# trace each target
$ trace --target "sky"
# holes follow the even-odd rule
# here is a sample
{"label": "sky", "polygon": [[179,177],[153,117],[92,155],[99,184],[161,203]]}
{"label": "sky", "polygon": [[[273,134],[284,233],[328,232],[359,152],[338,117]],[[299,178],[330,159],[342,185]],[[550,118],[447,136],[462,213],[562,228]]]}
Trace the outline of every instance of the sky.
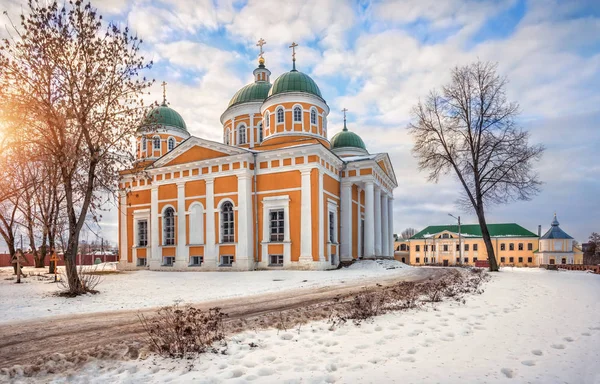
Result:
{"label": "sky", "polygon": [[[477,223],[474,214],[455,205],[461,189],[453,175],[444,176],[438,183],[428,182],[426,172],[420,172],[411,151],[413,142],[405,127],[411,120],[410,109],[432,89],[438,89],[448,81],[452,67],[480,60],[497,62],[499,74],[508,78],[507,92],[509,99],[520,104],[519,124],[531,133],[531,142],[546,146],[544,157],[534,166],[543,182],[542,191],[530,201],[488,207],[487,223],[515,222],[534,232],[539,224],[546,232],[555,212],[563,229],[581,243],[600,228],[600,1],[508,0],[491,1],[449,0],[348,1],[334,0],[270,1],[188,0],[104,0],[92,2],[107,19],[128,27],[143,39],[143,55],[155,63],[146,75],[157,80],[148,101],[161,100],[161,81],[167,81],[167,100],[182,115],[192,135],[216,141],[223,140],[219,118],[237,89],[253,81],[252,72],[257,64],[257,39],[265,38],[264,57],[273,79],[291,68],[291,42],[297,42],[297,68],[314,78],[331,110],[328,120],[330,138],[343,128],[341,108],[348,108],[348,128],[362,137],[370,153],[388,152],[394,167],[399,186],[394,193],[394,228],[397,233],[410,226],[419,230],[429,225],[454,224],[448,214],[461,215],[463,223]],[[104,214],[99,234],[113,242],[117,241],[117,210],[113,208]],[[20,1],[0,0],[1,10],[20,11]]]}

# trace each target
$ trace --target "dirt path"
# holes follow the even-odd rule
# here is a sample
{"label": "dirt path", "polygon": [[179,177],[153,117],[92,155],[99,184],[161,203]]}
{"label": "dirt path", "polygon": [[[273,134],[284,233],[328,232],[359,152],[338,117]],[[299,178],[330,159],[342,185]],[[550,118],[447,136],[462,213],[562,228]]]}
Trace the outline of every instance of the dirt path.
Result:
{"label": "dirt path", "polygon": [[[105,346],[118,342],[139,340],[143,331],[137,315],[154,313],[157,307],[141,310],[118,311],[53,317],[17,323],[0,325],[0,368],[8,368],[18,364],[23,365],[32,364],[41,357],[50,356],[54,353],[63,353]],[[349,295],[366,287],[378,284],[384,286],[393,284],[400,281],[422,281],[431,278],[435,279],[446,272],[442,269],[423,269],[423,275],[408,277],[400,276],[378,280],[360,281],[318,288],[309,288],[252,296],[198,303],[195,307],[206,309],[218,306],[229,316],[228,321],[250,318],[269,313],[305,307],[329,301],[340,295]]]}

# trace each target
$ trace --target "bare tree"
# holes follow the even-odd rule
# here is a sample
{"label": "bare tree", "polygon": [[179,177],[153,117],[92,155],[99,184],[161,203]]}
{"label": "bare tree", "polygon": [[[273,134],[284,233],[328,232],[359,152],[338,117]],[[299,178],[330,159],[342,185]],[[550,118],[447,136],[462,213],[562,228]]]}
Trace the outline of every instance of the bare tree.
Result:
{"label": "bare tree", "polygon": [[60,185],[64,198],[64,212],[67,219],[64,256],[70,294],[76,295],[86,290],[77,273],[76,258],[80,232],[89,214],[95,217],[103,196],[115,194],[120,169],[130,166],[132,160],[131,143],[135,129],[143,113],[142,95],[152,83],[139,75],[150,66],[139,53],[140,40],[130,34],[128,28],[121,29],[117,25],[105,22],[92,6],[78,1],[70,1],[66,4],[56,1],[29,0],[27,11],[21,16],[20,28],[14,27],[14,36],[5,40],[0,48],[0,88],[4,87],[7,115],[26,122],[25,139],[36,144],[47,160],[58,167]]}
{"label": "bare tree", "polygon": [[518,126],[516,121],[519,111],[518,103],[507,101],[505,90],[507,80],[497,74],[497,64],[485,62],[476,63],[453,69],[450,83],[442,88],[441,92],[432,90],[425,100],[418,103],[413,109],[414,120],[408,127],[415,141],[413,151],[419,161],[419,169],[429,171],[429,180],[437,182],[442,175],[454,172],[463,188],[463,193],[459,203],[465,208],[473,209],[477,215],[486,247],[491,271],[497,271],[498,267],[485,217],[486,207],[515,200],[528,200],[538,192],[541,184],[532,164],[540,158],[544,149],[542,145],[529,145],[529,134]]}
{"label": "bare tree", "polygon": [[415,235],[417,232],[415,228],[410,227],[408,228],[407,228],[401,232],[401,238],[404,239],[408,239]]}

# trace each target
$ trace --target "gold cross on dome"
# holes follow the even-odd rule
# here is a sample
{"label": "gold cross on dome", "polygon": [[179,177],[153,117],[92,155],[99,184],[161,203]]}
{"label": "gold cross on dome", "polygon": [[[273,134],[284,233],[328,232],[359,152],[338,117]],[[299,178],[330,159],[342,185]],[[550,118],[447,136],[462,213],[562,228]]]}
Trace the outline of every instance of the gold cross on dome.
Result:
{"label": "gold cross on dome", "polygon": [[163,88],[163,104],[166,104],[166,86],[167,84],[164,80],[161,84],[161,85]]}
{"label": "gold cross on dome", "polygon": [[290,49],[291,47],[293,52],[292,55],[293,61],[295,61],[295,47],[296,47],[299,45],[294,42],[289,46]]}
{"label": "gold cross on dome", "polygon": [[256,45],[260,47],[259,57],[263,57],[264,52],[263,51],[263,47],[266,43],[266,41],[262,38],[260,38]]}

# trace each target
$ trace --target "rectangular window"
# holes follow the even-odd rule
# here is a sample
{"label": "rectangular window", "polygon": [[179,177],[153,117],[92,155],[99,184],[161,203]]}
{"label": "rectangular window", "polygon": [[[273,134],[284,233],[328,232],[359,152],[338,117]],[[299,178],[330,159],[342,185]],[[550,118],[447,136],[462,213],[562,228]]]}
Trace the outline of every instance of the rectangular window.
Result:
{"label": "rectangular window", "polygon": [[420,258],[418,257],[415,259],[417,264],[420,263]]}
{"label": "rectangular window", "polygon": [[448,245],[443,245],[443,251],[446,252],[448,251]]}
{"label": "rectangular window", "polygon": [[523,257],[519,257],[518,260],[519,263],[522,263],[523,261]]}
{"label": "rectangular window", "polygon": [[469,262],[469,258],[464,258],[464,263],[468,263]]}
{"label": "rectangular window", "polygon": [[505,261],[505,257],[501,257],[500,259],[501,263],[504,263]]}
{"label": "rectangular window", "polygon": [[458,256],[456,259],[456,263],[460,263],[460,259]]}
{"label": "rectangular window", "polygon": [[524,249],[523,243],[519,243],[518,245],[518,249],[519,251],[523,251]]}
{"label": "rectangular window", "polygon": [[514,243],[510,243],[509,245],[509,249],[510,251],[514,251]]}
{"label": "rectangular window", "polygon": [[431,251],[434,252],[435,252],[436,246],[435,245],[431,245]]}
{"label": "rectangular window", "polygon": [[532,257],[528,257],[528,263],[532,263],[533,262],[533,258]]}
{"label": "rectangular window", "polygon": [[509,257],[509,261],[510,263],[514,263],[514,257]]}
{"label": "rectangular window", "polygon": [[476,257],[474,257],[473,260],[474,263],[477,262],[478,258]]}
{"label": "rectangular window", "polygon": [[283,255],[269,255],[269,266],[283,266]]}
{"label": "rectangular window", "polygon": [[201,265],[203,261],[203,256],[191,256],[190,259],[190,266],[201,266]]}
{"label": "rectangular window", "polygon": [[506,249],[506,244],[502,243],[500,245],[500,249],[501,251],[505,251]]}
{"label": "rectangular window", "polygon": [[140,267],[145,267],[147,264],[147,259],[145,258],[138,258],[137,261],[137,266]]}
{"label": "rectangular window", "polygon": [[531,251],[533,250],[533,245],[532,243],[528,243],[527,246],[528,250]]}
{"label": "rectangular window", "polygon": [[429,247],[427,246],[429,245],[424,245],[424,251],[427,252]]}
{"label": "rectangular window", "polygon": [[284,209],[279,209],[277,210],[270,210],[270,242],[280,242],[284,241]]}
{"label": "rectangular window", "polygon": [[415,250],[417,252],[421,251],[420,250],[420,245],[416,245]]}
{"label": "rectangular window", "polygon": [[334,212],[329,211],[329,241],[330,243],[334,243],[336,242],[335,235],[335,216]]}
{"label": "rectangular window", "polygon": [[146,247],[148,243],[148,224],[147,220],[139,220],[138,223],[138,247]]}
{"label": "rectangular window", "polygon": [[428,263],[428,259],[426,256],[424,259],[424,263]]}
{"label": "rectangular window", "polygon": [[478,251],[478,244],[473,244],[473,251]]}
{"label": "rectangular window", "polygon": [[174,260],[175,258],[171,256],[172,257],[163,257],[163,266],[173,266]]}
{"label": "rectangular window", "polygon": [[221,262],[220,266],[232,266],[234,259],[232,255],[224,255],[226,256],[221,256]]}
{"label": "rectangular window", "polygon": [[465,244],[464,246],[464,250],[467,251],[469,251],[469,244]]}

